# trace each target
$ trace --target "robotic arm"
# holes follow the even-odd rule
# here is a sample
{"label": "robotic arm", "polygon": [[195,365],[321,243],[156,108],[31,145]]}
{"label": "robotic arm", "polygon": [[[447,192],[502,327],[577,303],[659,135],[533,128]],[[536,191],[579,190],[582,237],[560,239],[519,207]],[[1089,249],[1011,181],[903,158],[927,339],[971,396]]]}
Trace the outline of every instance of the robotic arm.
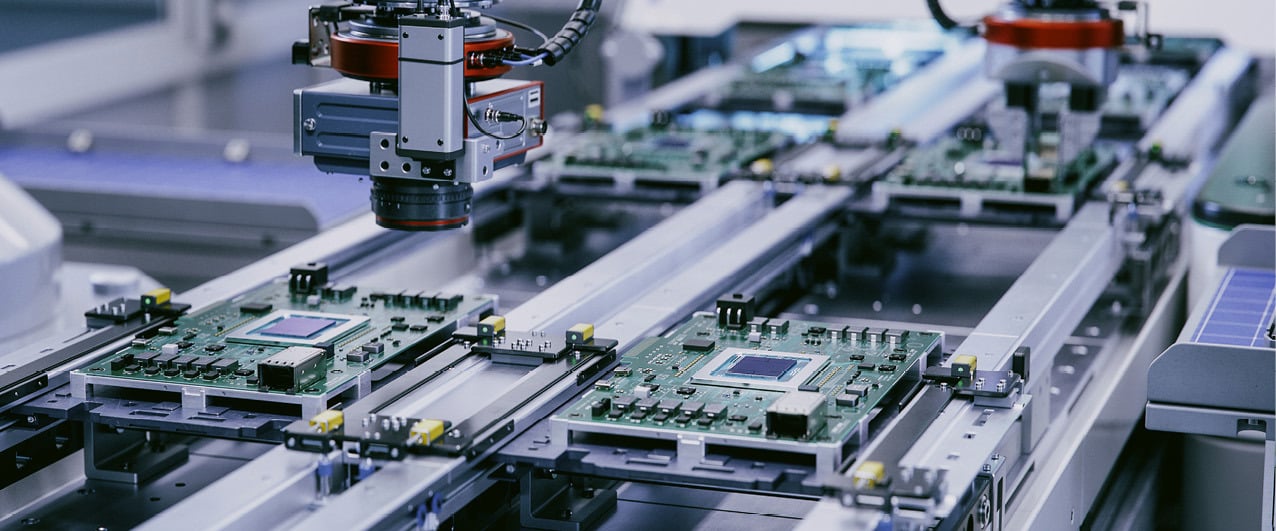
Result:
{"label": "robotic arm", "polygon": [[320,170],[369,175],[372,181],[371,204],[379,225],[399,230],[435,231],[463,227],[469,220],[473,190],[471,184],[490,178],[497,169],[524,161],[526,152],[541,145],[547,126],[544,115],[542,82],[502,79],[516,66],[554,65],[566,57],[587,33],[597,16],[602,0],[582,0],[561,30],[534,48],[517,47],[512,33],[501,25],[535,31],[527,26],[478,13],[499,0],[448,0],[428,1],[358,0],[352,3],[314,7],[309,11],[309,39],[294,44],[293,63],[333,68],[346,79],[295,91],[295,151],[313,157]]}
{"label": "robotic arm", "polygon": [[[1127,42],[1124,24],[1109,7],[1092,0],[1013,0],[983,19],[978,26],[987,43],[985,74],[1005,84],[1006,105],[989,116],[990,127],[1005,146],[1011,146],[1008,154],[1021,161],[1028,181],[1054,179],[1054,173],[1090,146],[1098,134],[1107,88],[1116,78],[1120,55]],[[1056,131],[1044,131],[1039,100],[1040,86],[1047,83],[1066,83],[1069,92],[1066,108],[1060,113]],[[1159,47],[1160,36],[1146,33],[1146,5],[1141,2],[1116,2],[1116,11],[1138,13],[1137,40],[1152,48]],[[961,25],[945,13],[937,0],[926,0],[935,20],[948,29]],[[1044,141],[1049,132],[1050,142]]]}

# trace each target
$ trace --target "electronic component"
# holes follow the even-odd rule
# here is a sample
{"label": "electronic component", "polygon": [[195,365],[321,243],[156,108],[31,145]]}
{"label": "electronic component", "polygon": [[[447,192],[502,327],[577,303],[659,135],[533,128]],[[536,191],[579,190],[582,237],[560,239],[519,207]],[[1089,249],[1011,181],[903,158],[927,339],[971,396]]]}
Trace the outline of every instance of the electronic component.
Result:
{"label": "electronic component", "polygon": [[712,351],[715,345],[713,340],[701,338],[692,338],[683,342],[683,348],[688,351],[705,352]]}
{"label": "electronic component", "polygon": [[294,393],[309,386],[325,376],[321,366],[324,359],[324,351],[318,348],[293,346],[259,362],[257,366],[260,385],[266,388]]}
{"label": "electronic component", "polygon": [[329,432],[334,430],[342,425],[344,421],[344,416],[342,412],[337,410],[327,410],[310,419],[309,424],[312,427],[321,432]]}
{"label": "electronic component", "polygon": [[824,415],[827,404],[827,397],[821,393],[813,392],[796,391],[786,393],[766,408],[766,425],[768,434],[799,439],[809,438],[823,428],[826,419]]}
{"label": "electronic component", "polygon": [[1084,151],[1062,167],[1059,172],[1049,171],[1026,174],[1020,166],[990,144],[974,145],[953,139],[945,139],[934,144],[913,149],[903,161],[872,186],[872,206],[879,210],[894,208],[907,212],[914,208],[926,208],[928,213],[937,211],[965,217],[1046,213],[1050,222],[1066,221],[1077,207],[1081,195],[1110,171],[1117,163],[1115,147],[1101,144]]}
{"label": "electronic component", "polygon": [[[817,28],[758,53],[741,74],[722,88],[707,96],[704,103],[711,107],[729,111],[749,111],[840,116],[879,93],[886,90],[942,54],[943,47],[952,37],[923,26],[909,28],[851,27]],[[880,44],[884,39],[894,43],[888,52]]]}
{"label": "electronic component", "polygon": [[885,467],[883,463],[875,461],[866,461],[858,466],[852,474],[852,479],[856,485],[862,488],[873,488],[882,483],[885,478]]}
{"label": "electronic component", "polygon": [[161,306],[170,302],[171,298],[171,290],[167,288],[159,288],[147,292],[141,296],[141,305],[146,308]]}
{"label": "electronic component", "polygon": [[665,188],[672,185],[689,184],[704,189],[715,188],[722,179],[752,162],[787,146],[790,142],[786,134],[770,131],[683,129],[668,127],[644,127],[621,133],[604,130],[588,130],[566,140],[552,157],[537,162],[533,168],[536,175],[564,184],[609,186],[617,184],[647,188]]}
{"label": "electronic component", "polygon": [[783,391],[795,390],[824,367],[828,360],[828,356],[787,352],[763,351],[733,347],[723,350],[710,359],[692,376],[691,382],[699,384],[709,384]]}
{"label": "electronic component", "polygon": [[[237,398],[241,407],[250,407],[254,401],[304,403],[303,412],[327,410],[326,398],[349,389],[365,373],[405,353],[420,353],[450,337],[458,321],[490,311],[494,304],[492,297],[412,293],[400,304],[391,298],[324,300],[324,312],[311,311],[293,285],[297,271],[288,277],[176,320],[174,333],[134,339],[135,345],[77,371],[85,376],[85,385],[119,394],[145,390],[171,392],[173,383],[215,388],[220,396]],[[309,382],[310,374],[282,377],[260,374],[260,367],[274,365],[266,362],[293,346],[322,353],[315,372],[325,376]],[[410,324],[405,330],[395,324]],[[187,370],[196,371],[188,378]]]}
{"label": "electronic component", "polygon": [[575,344],[588,342],[594,338],[594,325],[586,323],[581,323],[575,325],[567,330],[566,335],[566,340],[568,344]]}
{"label": "electronic component", "polygon": [[965,354],[963,355],[958,355],[954,357],[950,366],[953,377],[965,380],[969,380],[974,376],[977,365],[978,358],[973,355]]}
{"label": "electronic component", "polygon": [[321,343],[332,342],[357,329],[366,326],[369,321],[367,317],[361,316],[290,310],[278,310],[242,327],[243,331],[230,334],[226,339],[231,342],[276,345],[301,345],[314,346]]}
{"label": "electronic component", "polygon": [[428,419],[416,421],[411,427],[409,433],[412,441],[416,444],[428,446],[443,436],[445,426],[444,421]]}
{"label": "electronic component", "polygon": [[[726,323],[719,321],[723,312],[698,314],[664,336],[649,339],[625,355],[602,389],[594,386],[550,419],[556,437],[579,433],[594,433],[646,438],[713,436],[714,445],[813,454],[833,468],[853,454],[847,447],[868,421],[883,413],[878,404],[908,388],[900,382],[917,381],[927,358],[937,358],[942,346],[942,336],[934,332],[899,329],[877,329],[867,335],[863,326],[848,328],[859,331],[854,339],[847,336],[843,325],[753,317]],[[764,349],[748,341],[756,327],[768,333]],[[883,364],[897,367],[895,371],[859,371],[860,363],[876,368]],[[687,349],[686,345],[700,346],[711,340],[709,350]],[[835,330],[841,340],[829,340]],[[601,405],[604,398],[611,401],[607,408]],[[896,362],[890,356],[906,356]]]}
{"label": "electronic component", "polygon": [[249,314],[264,314],[270,312],[273,308],[272,304],[260,302],[251,302],[240,305],[240,311]]}

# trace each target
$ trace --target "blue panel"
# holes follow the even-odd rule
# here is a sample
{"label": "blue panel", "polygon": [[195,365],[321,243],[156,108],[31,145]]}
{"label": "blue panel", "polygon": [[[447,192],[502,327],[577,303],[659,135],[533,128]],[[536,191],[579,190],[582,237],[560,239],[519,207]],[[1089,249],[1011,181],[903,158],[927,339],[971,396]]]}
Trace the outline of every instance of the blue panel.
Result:
{"label": "blue panel", "polygon": [[1229,270],[1211,300],[1209,307],[1193,336],[1194,342],[1233,345],[1249,347],[1272,347],[1272,342],[1267,335],[1273,321],[1273,313],[1276,309],[1276,272],[1238,269]]}

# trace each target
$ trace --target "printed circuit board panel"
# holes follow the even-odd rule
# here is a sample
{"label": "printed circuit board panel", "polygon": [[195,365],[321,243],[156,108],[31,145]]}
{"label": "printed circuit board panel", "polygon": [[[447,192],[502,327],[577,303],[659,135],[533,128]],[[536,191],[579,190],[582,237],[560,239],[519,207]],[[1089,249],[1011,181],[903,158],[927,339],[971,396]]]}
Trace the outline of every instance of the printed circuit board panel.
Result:
{"label": "printed circuit board panel", "polygon": [[83,381],[101,391],[104,387],[179,391],[198,387],[211,394],[263,401],[318,402],[352,386],[359,379],[402,354],[420,353],[448,338],[461,322],[493,311],[494,299],[489,296],[403,291],[363,290],[354,286],[329,285],[310,291],[294,292],[284,279],[178,319],[173,325],[140,334],[128,346],[75,372]]}
{"label": "printed circuit board panel", "polygon": [[691,436],[703,438],[708,444],[780,450],[800,454],[813,454],[825,466],[840,467],[846,445],[854,443],[883,400],[917,382],[927,361],[942,348],[942,334],[934,332],[882,329],[786,320],[755,318],[747,327],[722,326],[714,315],[699,314],[666,336],[647,340],[627,353],[613,372],[597,382],[592,390],[553,417],[554,432],[565,440],[591,433],[669,439]]}

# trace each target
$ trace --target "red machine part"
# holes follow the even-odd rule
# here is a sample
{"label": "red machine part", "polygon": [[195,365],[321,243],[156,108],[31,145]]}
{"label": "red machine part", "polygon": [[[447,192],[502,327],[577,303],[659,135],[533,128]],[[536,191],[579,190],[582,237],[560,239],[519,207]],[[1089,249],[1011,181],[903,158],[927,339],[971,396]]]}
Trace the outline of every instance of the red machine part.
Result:
{"label": "red machine part", "polygon": [[1124,46],[1125,36],[1122,20],[1117,19],[1106,19],[1087,21],[1058,21],[1028,18],[1018,19],[1002,19],[995,16],[984,17],[984,37],[988,42],[1028,49],[1071,49],[1116,48]]}
{"label": "red machine part", "polygon": [[[341,33],[334,33],[331,38],[331,65],[333,69],[348,77],[371,81],[398,81],[398,42],[393,40],[363,38]],[[513,48],[515,40],[511,32],[498,29],[496,37],[484,40],[467,41],[464,46],[465,56],[465,76],[467,80],[481,80],[499,77],[510,71],[513,67],[503,64],[486,68],[476,60],[479,54]]]}

